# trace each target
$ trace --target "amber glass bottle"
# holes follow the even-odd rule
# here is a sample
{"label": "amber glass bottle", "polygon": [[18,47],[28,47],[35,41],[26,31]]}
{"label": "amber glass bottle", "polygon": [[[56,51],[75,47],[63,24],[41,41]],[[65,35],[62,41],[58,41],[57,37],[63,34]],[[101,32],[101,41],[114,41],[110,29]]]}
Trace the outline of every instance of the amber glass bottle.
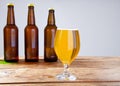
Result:
{"label": "amber glass bottle", "polygon": [[7,19],[7,23],[5,27],[4,28],[4,32],[3,30],[4,34],[4,60],[8,62],[18,62],[19,59],[18,54],[18,29],[16,25],[15,24],[14,9],[14,5],[12,4],[8,4],[8,8]]}
{"label": "amber glass bottle", "polygon": [[38,36],[38,32],[39,32],[37,27],[35,23],[34,7],[34,6],[35,5],[31,4],[28,6],[28,23],[25,29],[25,39],[24,37],[25,41],[25,61],[28,62],[37,62],[39,59],[39,45]]}
{"label": "amber glass bottle", "polygon": [[57,28],[57,26],[55,24],[55,20],[54,9],[49,9],[48,21],[47,25],[44,30],[44,61],[49,62],[56,62],[57,61],[57,57],[55,52],[54,49],[54,39]]}

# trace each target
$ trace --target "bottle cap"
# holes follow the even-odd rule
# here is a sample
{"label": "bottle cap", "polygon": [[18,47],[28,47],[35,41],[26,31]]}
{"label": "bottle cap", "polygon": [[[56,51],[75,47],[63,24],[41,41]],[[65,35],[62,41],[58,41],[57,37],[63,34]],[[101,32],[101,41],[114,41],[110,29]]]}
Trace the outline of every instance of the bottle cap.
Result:
{"label": "bottle cap", "polygon": [[34,7],[34,4],[32,3],[27,5],[29,6],[27,7],[32,6]]}
{"label": "bottle cap", "polygon": [[54,8],[49,8],[49,10],[54,10]]}
{"label": "bottle cap", "polygon": [[12,3],[8,3],[7,6],[14,6],[14,4]]}

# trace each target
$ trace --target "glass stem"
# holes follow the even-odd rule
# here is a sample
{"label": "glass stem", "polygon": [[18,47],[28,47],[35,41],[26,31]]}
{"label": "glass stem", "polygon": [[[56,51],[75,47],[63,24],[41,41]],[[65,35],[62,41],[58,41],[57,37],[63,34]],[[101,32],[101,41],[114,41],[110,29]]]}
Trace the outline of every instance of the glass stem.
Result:
{"label": "glass stem", "polygon": [[70,76],[68,68],[69,68],[68,64],[64,64],[64,70],[63,74],[65,77],[69,77]]}

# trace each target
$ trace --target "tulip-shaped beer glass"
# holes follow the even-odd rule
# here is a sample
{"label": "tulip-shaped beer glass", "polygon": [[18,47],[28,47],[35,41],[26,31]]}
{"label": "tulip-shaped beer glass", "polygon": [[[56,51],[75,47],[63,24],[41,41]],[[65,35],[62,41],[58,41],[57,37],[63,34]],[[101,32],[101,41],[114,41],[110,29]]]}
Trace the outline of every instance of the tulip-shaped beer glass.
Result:
{"label": "tulip-shaped beer glass", "polygon": [[76,80],[76,76],[69,73],[68,68],[68,67],[76,57],[79,51],[80,47],[80,40],[79,33],[78,29],[64,29],[58,28],[58,31],[57,29],[55,38],[54,42],[54,45],[55,51],[57,55],[59,60],[61,61],[64,66],[64,72],[61,74],[57,75],[57,79],[60,80]]}

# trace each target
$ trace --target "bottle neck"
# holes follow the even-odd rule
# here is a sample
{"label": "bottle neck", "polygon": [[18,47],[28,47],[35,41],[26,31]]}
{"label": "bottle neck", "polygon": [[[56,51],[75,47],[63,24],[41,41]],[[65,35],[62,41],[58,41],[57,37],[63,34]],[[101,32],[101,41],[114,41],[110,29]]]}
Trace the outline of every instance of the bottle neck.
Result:
{"label": "bottle neck", "polygon": [[48,21],[48,25],[55,25],[55,21],[54,10],[49,10]]}
{"label": "bottle neck", "polygon": [[12,25],[10,24],[14,25],[15,25],[15,24],[14,11],[14,6],[8,6],[8,7],[7,20],[7,25]]}
{"label": "bottle neck", "polygon": [[28,25],[35,25],[35,19],[34,10],[34,6],[29,6],[28,9]]}

